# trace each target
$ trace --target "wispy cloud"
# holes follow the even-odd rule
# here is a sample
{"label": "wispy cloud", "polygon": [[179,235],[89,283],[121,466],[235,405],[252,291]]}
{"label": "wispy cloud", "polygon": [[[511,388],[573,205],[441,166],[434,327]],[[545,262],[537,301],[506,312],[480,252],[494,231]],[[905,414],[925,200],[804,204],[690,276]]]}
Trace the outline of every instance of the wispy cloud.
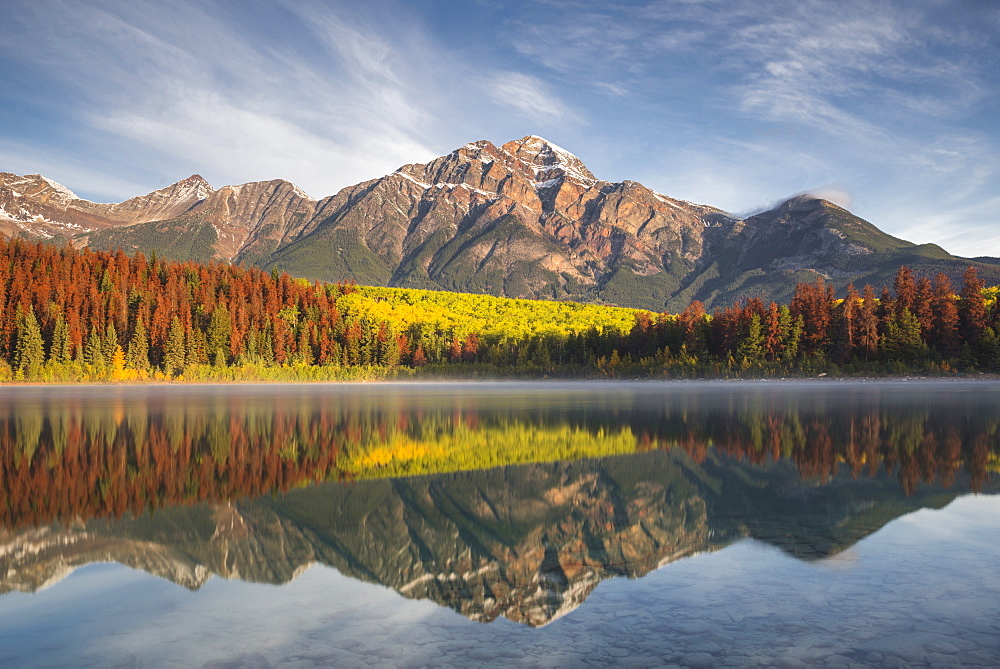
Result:
{"label": "wispy cloud", "polygon": [[577,122],[578,118],[550,89],[541,79],[531,75],[514,72],[500,72],[484,82],[485,91],[496,103],[513,109],[529,120],[540,122],[556,121]]}
{"label": "wispy cloud", "polygon": [[[147,0],[6,0],[0,57],[0,169],[60,170],[50,175],[85,195],[129,197],[136,183],[154,189],[197,170],[216,185],[279,177],[290,179],[316,198],[483,137],[502,141],[530,133],[547,135],[590,161],[599,177],[639,179],[666,193],[739,211],[826,184],[842,184],[860,215],[888,228],[884,213],[899,227],[927,221],[958,225],[949,212],[983,213],[974,206],[1000,190],[1000,129],[992,112],[999,100],[1000,76],[995,69],[1000,11],[982,3],[845,0],[681,0],[616,3],[562,0],[528,3],[468,3],[461,12],[442,12],[435,3],[282,0],[268,4],[181,0],[164,5]],[[891,215],[886,199],[911,207],[915,223]]]}
{"label": "wispy cloud", "polygon": [[918,203],[885,209],[877,212],[878,219],[899,231],[898,235],[915,243],[936,243],[951,253],[965,257],[998,256],[1000,251],[993,242],[1000,222],[1000,196],[994,196],[961,206],[930,210]]}
{"label": "wispy cloud", "polygon": [[[639,109],[650,116],[635,115],[647,135],[662,130],[646,119],[658,113],[661,125],[678,131],[662,131],[665,146],[650,153],[665,182],[693,189],[676,194],[746,210],[746,206],[836,183],[838,195],[872,211],[885,212],[892,208],[871,205],[881,198],[896,197],[898,206],[919,200],[929,222],[957,226],[959,220],[943,210],[972,211],[1000,185],[996,123],[986,128],[981,119],[997,101],[998,77],[987,54],[996,54],[996,9],[962,2],[927,3],[807,0],[738,3],[719,0],[697,2],[653,2],[616,5],[613,12],[593,9],[523,16],[511,44],[573,87],[593,86],[595,81],[614,83],[605,93],[627,91],[627,109]],[[899,216],[876,222],[906,233]],[[994,253],[1000,253],[1000,241],[990,243]]]}
{"label": "wispy cloud", "polygon": [[[23,31],[0,42],[6,53],[27,53],[30,43],[41,43],[47,57],[30,64],[71,91],[77,105],[75,119],[88,123],[77,131],[119,138],[132,154],[152,157],[160,166],[158,172],[177,179],[196,169],[217,183],[281,177],[293,180],[316,197],[363,179],[381,175],[404,163],[431,158],[438,88],[428,78],[449,76],[446,68],[423,68],[428,61],[448,63],[440,47],[422,37],[415,21],[407,23],[403,7],[394,8],[399,21],[378,27],[366,14],[343,5],[324,6],[292,2],[270,8],[277,26],[244,25],[217,7],[191,2],[172,3],[169,8],[150,3],[108,4],[83,2],[25,7]],[[288,33],[282,43],[264,39],[271,28]]]}

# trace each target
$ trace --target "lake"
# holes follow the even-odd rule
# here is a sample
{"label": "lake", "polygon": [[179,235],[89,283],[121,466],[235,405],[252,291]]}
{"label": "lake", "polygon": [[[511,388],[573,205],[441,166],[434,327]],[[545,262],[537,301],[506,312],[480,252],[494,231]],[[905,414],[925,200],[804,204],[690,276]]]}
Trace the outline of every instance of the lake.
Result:
{"label": "lake", "polygon": [[0,395],[0,666],[587,666],[998,666],[1000,650],[1000,383],[992,381],[821,382],[584,382],[292,385],[3,387]]}

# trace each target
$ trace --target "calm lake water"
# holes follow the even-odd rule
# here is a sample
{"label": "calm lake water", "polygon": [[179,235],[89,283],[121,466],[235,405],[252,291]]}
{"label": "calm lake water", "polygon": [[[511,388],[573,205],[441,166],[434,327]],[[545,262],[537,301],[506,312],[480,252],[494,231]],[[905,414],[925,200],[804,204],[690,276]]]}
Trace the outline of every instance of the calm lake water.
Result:
{"label": "calm lake water", "polygon": [[0,666],[635,666],[999,666],[1000,650],[1000,382],[850,382],[750,383],[504,383],[0,388]]}

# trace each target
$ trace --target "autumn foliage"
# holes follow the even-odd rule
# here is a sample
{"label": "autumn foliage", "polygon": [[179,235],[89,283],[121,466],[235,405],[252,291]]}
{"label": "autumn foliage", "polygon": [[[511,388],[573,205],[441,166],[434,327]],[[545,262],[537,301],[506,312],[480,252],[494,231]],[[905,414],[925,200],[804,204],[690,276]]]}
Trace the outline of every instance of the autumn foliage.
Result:
{"label": "autumn foliage", "polygon": [[481,295],[316,283],[223,263],[170,262],[153,258],[0,239],[0,380],[64,381],[69,380],[132,381],[181,378],[191,380],[313,380],[408,374],[671,376],[813,373],[817,371],[900,372],[911,370],[1000,370],[1000,317],[996,288],[986,288],[970,266],[957,293],[947,276],[914,277],[907,267],[900,268],[892,289],[848,286],[842,299],[822,277],[798,285],[788,306],[751,298],[709,315],[697,301],[678,315],[571,303],[505,299]]}

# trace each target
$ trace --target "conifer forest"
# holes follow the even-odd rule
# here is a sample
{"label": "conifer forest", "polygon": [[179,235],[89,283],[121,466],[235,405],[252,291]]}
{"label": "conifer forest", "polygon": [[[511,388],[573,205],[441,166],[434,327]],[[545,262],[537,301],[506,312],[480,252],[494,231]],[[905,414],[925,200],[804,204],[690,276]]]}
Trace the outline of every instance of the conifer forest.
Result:
{"label": "conifer forest", "polygon": [[957,287],[945,275],[919,276],[900,266],[892,286],[851,286],[839,296],[819,275],[813,283],[799,283],[789,304],[768,303],[751,295],[729,307],[707,314],[700,301],[675,314],[588,304],[501,298],[484,295],[308,282],[285,274],[221,263],[174,262],[147,256],[0,239],[0,380],[36,382],[225,381],[290,381],[404,378],[517,377],[670,378],[987,373],[1000,371],[1000,310],[997,287],[986,287],[971,266]]}

